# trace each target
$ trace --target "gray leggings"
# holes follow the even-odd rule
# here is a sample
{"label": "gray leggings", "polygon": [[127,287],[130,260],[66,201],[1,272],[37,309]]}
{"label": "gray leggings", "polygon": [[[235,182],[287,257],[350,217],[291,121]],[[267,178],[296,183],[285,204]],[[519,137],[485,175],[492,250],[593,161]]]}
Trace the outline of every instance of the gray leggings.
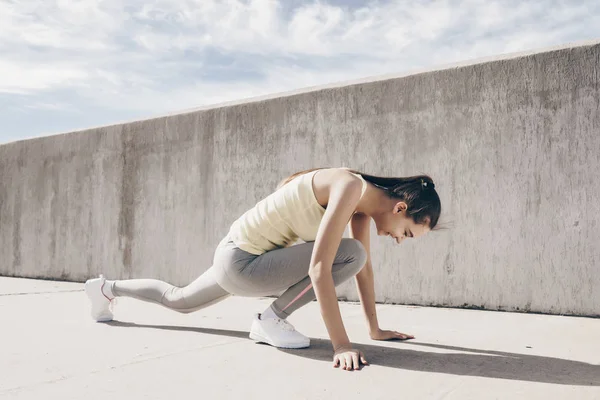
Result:
{"label": "gray leggings", "polygon": [[[115,295],[130,297],[159,304],[176,311],[184,313],[193,312],[223,300],[232,295],[251,297],[257,297],[282,294],[272,303],[271,308],[281,318],[286,318],[294,311],[316,298],[308,273],[314,242],[308,242],[285,248],[273,250],[260,255],[254,255],[238,248],[229,238],[225,237],[218,246],[214,257],[213,266],[193,282],[184,287],[176,287],[162,281],[151,279],[139,279],[115,281],[107,281]],[[335,285],[339,285],[357,274],[366,263],[367,255],[362,243],[355,239],[343,238],[333,262],[332,274]]]}

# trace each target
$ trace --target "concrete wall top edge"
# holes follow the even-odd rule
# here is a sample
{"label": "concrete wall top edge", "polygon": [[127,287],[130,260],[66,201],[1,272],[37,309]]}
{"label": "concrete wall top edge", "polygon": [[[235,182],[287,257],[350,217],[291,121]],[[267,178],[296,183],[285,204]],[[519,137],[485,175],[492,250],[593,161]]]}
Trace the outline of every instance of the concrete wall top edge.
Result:
{"label": "concrete wall top edge", "polygon": [[281,98],[304,94],[324,90],[402,78],[438,72],[446,70],[464,68],[507,60],[511,60],[528,57],[540,54],[546,54],[571,49],[600,46],[600,38],[596,39],[565,43],[565,44],[520,52],[510,53],[461,61],[456,63],[435,66],[430,68],[412,70],[396,73],[366,77],[347,81],[334,82],[322,85],[303,88],[282,92],[278,92],[266,95],[201,106],[190,109],[175,111],[170,113],[157,115],[140,120],[122,121],[111,124],[98,126],[71,131],[33,137],[11,142],[0,143],[0,147],[12,144],[44,139],[63,135],[93,131],[98,129],[116,127],[142,121],[153,121],[175,116],[179,116],[201,111],[213,110]]}

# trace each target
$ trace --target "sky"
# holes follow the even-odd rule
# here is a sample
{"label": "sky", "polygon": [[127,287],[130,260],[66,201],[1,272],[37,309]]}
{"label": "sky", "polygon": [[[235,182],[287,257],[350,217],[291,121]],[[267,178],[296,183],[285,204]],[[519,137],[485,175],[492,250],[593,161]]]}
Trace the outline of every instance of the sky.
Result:
{"label": "sky", "polygon": [[319,85],[434,68],[458,62],[510,53],[535,50],[587,40],[600,39],[600,2],[596,0],[398,0],[391,1],[325,0],[316,1],[286,0],[0,0],[0,143],[165,115],[202,106],[272,94]]}

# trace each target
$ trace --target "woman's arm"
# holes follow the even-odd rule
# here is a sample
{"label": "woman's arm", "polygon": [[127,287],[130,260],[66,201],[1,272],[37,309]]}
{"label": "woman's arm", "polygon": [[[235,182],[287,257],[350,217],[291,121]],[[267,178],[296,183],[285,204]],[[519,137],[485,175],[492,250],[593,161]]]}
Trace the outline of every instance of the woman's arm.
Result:
{"label": "woman's arm", "polygon": [[340,177],[330,189],[329,199],[326,210],[317,234],[309,268],[309,273],[326,327],[329,333],[334,349],[349,345],[350,342],[343,325],[332,275],[333,261],[337,253],[346,225],[354,212],[360,198],[361,192],[360,180],[347,173],[343,172]]}
{"label": "woman's arm", "polygon": [[329,192],[329,198],[324,216],[318,230],[309,268],[309,273],[318,302],[320,306],[322,316],[332,342],[335,354],[334,359],[335,366],[339,362],[344,369],[359,369],[359,357],[366,361],[359,352],[351,349],[350,341],[345,330],[342,320],[332,275],[333,262],[339,248],[345,228],[354,212],[360,199],[362,185],[360,180],[346,172],[340,172],[339,176],[335,178]]}

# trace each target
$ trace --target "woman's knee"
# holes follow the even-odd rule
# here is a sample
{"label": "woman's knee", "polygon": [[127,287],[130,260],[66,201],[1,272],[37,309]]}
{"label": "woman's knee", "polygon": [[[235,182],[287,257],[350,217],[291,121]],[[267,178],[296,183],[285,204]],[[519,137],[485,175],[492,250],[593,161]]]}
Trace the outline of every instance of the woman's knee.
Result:
{"label": "woman's knee", "polygon": [[356,267],[357,271],[356,272],[360,271],[363,268],[367,261],[367,252],[363,244],[359,240],[351,238],[343,238],[340,244],[340,249],[339,251],[343,252],[344,256],[348,258],[350,264]]}
{"label": "woman's knee", "polygon": [[214,278],[213,271],[209,270],[190,284],[184,287],[177,287],[173,286],[164,292],[162,296],[161,303],[165,306],[173,310],[183,314],[188,314],[217,303],[232,295],[218,284]]}
{"label": "woman's knee", "polygon": [[187,304],[183,295],[183,288],[173,286],[163,293],[161,300],[161,303],[166,307],[172,310],[182,313],[188,313],[189,307]]}

